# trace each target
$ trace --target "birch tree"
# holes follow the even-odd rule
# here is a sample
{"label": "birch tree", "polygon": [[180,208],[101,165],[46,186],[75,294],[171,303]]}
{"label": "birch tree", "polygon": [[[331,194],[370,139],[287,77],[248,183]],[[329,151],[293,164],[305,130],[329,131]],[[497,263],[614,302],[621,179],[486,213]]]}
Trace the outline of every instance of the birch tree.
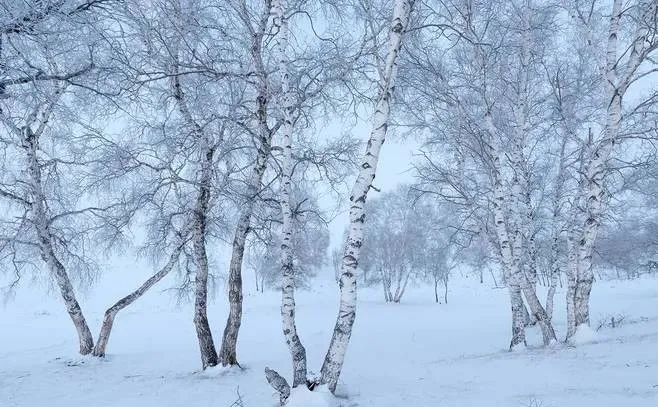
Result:
{"label": "birch tree", "polygon": [[[241,141],[237,123],[240,117],[236,112],[243,101],[245,82],[235,80],[246,76],[240,64],[241,50],[238,46],[231,48],[232,38],[217,37],[215,31],[207,28],[226,19],[222,9],[210,9],[173,0],[144,7],[136,3],[127,3],[118,22],[123,28],[123,47],[115,49],[115,58],[125,79],[127,130],[141,136],[115,140],[113,147],[116,153],[107,160],[106,168],[118,181],[134,211],[146,220],[146,238],[141,250],[152,255],[161,267],[138,288],[107,309],[94,354],[104,356],[114,319],[119,311],[135,301],[174,269],[183,271],[182,292],[193,287],[195,304],[194,318],[203,369],[219,362],[207,316],[207,303],[209,294],[210,262],[206,246],[211,238],[224,237],[226,227],[227,195],[236,172],[234,160],[239,157],[235,146]],[[210,50],[210,41],[223,49],[221,55]],[[235,58],[225,58],[223,52]]]}
{"label": "birch tree", "polygon": [[377,274],[381,282],[386,302],[400,303],[409,283],[420,276],[422,266],[419,260],[424,252],[429,249],[431,237],[428,232],[433,219],[434,215],[427,205],[418,204],[414,205],[411,200],[408,186],[402,186],[392,192],[386,193],[367,204],[367,211],[371,214],[372,220],[365,225],[364,232],[364,244],[362,248],[360,267],[364,269],[368,269]]}
{"label": "birch tree", "polygon": [[[600,64],[595,65],[601,74],[602,97],[599,105],[605,109],[605,119],[601,125],[601,137],[591,146],[591,151],[586,157],[584,172],[583,193],[585,204],[585,212],[581,230],[576,239],[577,246],[569,270],[569,288],[567,293],[568,339],[572,338],[579,328],[589,327],[590,319],[589,300],[594,278],[592,259],[593,252],[604,214],[607,200],[605,182],[610,160],[614,153],[614,147],[620,140],[620,128],[623,120],[624,98],[632,86],[656,71],[652,63],[652,56],[658,48],[658,39],[656,28],[658,5],[653,1],[635,1],[624,7],[622,0],[614,0],[608,23],[608,32],[605,44],[605,56]],[[576,7],[568,7],[572,16],[585,26],[585,31],[590,38],[595,38],[596,32],[591,19],[593,14],[585,15]],[[595,46],[596,42],[590,41],[587,46]]]}
{"label": "birch tree", "polygon": [[5,157],[0,184],[0,205],[3,209],[0,230],[0,259],[14,271],[16,284],[27,270],[37,271],[42,267],[33,260],[40,257],[55,284],[77,331],[80,354],[89,354],[93,348],[93,338],[74,289],[74,276],[90,279],[98,269],[93,258],[85,253],[84,247],[106,232],[106,247],[116,241],[121,234],[121,226],[111,213],[112,206],[94,205],[101,201],[90,199],[92,189],[88,175],[100,158],[93,149],[103,149],[104,137],[91,130],[86,136],[76,137],[72,135],[84,128],[93,129],[92,120],[80,103],[85,98],[83,88],[103,92],[94,86],[103,84],[94,63],[106,61],[100,55],[102,44],[97,34],[106,16],[102,7],[110,1],[101,1],[2,2],[3,15],[0,19],[0,121],[2,125],[0,140]]}
{"label": "birch tree", "polygon": [[[480,234],[486,230],[491,247],[497,255],[509,293],[512,316],[512,337],[510,348],[525,344],[526,304],[542,329],[544,343],[549,344],[556,340],[555,332],[536,291],[536,270],[537,208],[541,205],[534,176],[538,154],[545,145],[544,131],[547,126],[544,110],[547,91],[542,61],[551,33],[553,14],[544,2],[510,2],[503,7],[467,0],[461,7],[449,8],[444,13],[453,16],[451,31],[457,42],[445,58],[439,59],[422,46],[412,49],[405,64],[408,94],[405,94],[405,112],[420,129],[430,134],[419,164],[419,183],[416,189],[422,194],[429,194],[458,209],[461,215],[452,227],[464,235]],[[446,29],[420,33],[426,43],[440,44]],[[440,27],[441,15],[435,15],[436,26]],[[426,109],[418,109],[419,103]]]}
{"label": "birch tree", "polygon": [[256,95],[256,101],[253,115],[254,121],[250,122],[251,127],[249,132],[254,135],[256,150],[256,155],[246,182],[245,196],[233,237],[231,258],[229,266],[228,281],[229,314],[224,331],[220,353],[221,364],[225,366],[238,364],[237,353],[237,342],[242,316],[242,301],[243,297],[242,276],[242,267],[246,243],[249,232],[253,214],[260,191],[270,153],[274,130],[268,122],[270,91],[268,72],[264,60],[264,40],[269,28],[268,22],[271,10],[271,1],[267,0],[252,15],[245,2],[236,2],[234,6],[237,12],[237,16],[244,26],[251,39],[250,50],[250,64],[253,68],[256,80],[254,84]]}
{"label": "birch tree", "polygon": [[[305,380],[307,387],[312,390],[318,384],[327,386],[334,393],[342,367],[356,313],[356,274],[363,238],[363,228],[365,221],[365,204],[375,176],[380,151],[386,135],[390,120],[391,103],[397,71],[397,60],[402,47],[402,39],[407,28],[413,2],[406,0],[396,0],[390,25],[387,31],[388,39],[384,58],[375,58],[379,64],[378,90],[373,118],[372,129],[355,183],[350,194],[350,227],[346,239],[339,281],[341,296],[338,316],[331,341],[321,371],[321,375],[317,382]],[[276,372],[268,368],[266,372],[267,381],[281,394],[281,405],[285,404],[290,393],[290,384]],[[301,365],[295,365],[295,381],[299,383],[303,380],[299,374],[302,370]],[[288,297],[287,306],[292,305]]]}
{"label": "birch tree", "polygon": [[276,43],[281,89],[281,97],[279,103],[283,118],[283,122],[281,130],[281,146],[282,150],[280,184],[280,199],[282,223],[281,234],[281,253],[282,293],[281,312],[283,333],[290,352],[293,366],[293,375],[292,388],[307,384],[307,366],[306,351],[298,335],[295,320],[295,286],[292,242],[293,238],[293,216],[291,203],[293,159],[292,155],[293,103],[290,87],[288,46],[290,31],[287,17],[286,0],[273,0],[274,27],[278,33],[276,39]]}
{"label": "birch tree", "polygon": [[378,85],[378,94],[376,99],[371,132],[355,183],[350,195],[350,225],[345,245],[339,283],[341,294],[338,316],[331,341],[321,371],[321,383],[327,385],[331,391],[335,391],[342,368],[356,314],[357,270],[363,238],[363,227],[365,223],[365,203],[375,177],[380,152],[386,136],[390,120],[392,99],[397,72],[398,57],[401,52],[404,34],[407,29],[413,4],[413,0],[395,0],[391,23],[388,33],[388,42],[384,62],[381,68]]}

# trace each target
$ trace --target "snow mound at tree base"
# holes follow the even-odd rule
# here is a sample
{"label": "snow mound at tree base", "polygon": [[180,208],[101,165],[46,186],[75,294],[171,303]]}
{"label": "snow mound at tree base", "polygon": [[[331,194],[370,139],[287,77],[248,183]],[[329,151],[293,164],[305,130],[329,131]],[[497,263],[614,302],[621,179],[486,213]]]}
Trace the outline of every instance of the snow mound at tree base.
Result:
{"label": "snow mound at tree base", "polygon": [[592,343],[596,342],[597,337],[597,333],[590,326],[586,324],[582,324],[577,327],[574,335],[571,340],[574,345],[578,345],[583,344]]}
{"label": "snow mound at tree base", "polygon": [[292,390],[285,407],[340,407],[338,400],[325,386],[318,387],[313,391],[308,390],[305,386],[301,386]]}
{"label": "snow mound at tree base", "polygon": [[224,366],[218,365],[216,366],[208,367],[200,372],[200,376],[206,378],[215,378],[232,375],[239,375],[243,372],[241,368],[236,366]]}

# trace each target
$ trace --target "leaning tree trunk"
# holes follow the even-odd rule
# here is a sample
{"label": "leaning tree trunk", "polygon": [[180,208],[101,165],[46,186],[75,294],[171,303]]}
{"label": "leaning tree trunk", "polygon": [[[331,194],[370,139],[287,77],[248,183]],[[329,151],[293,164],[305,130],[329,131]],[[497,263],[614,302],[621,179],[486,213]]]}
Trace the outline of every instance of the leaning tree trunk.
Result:
{"label": "leaning tree trunk", "polygon": [[[267,74],[262,59],[262,45],[263,37],[266,31],[270,10],[269,5],[271,1],[267,0],[259,24],[258,29],[253,36],[251,52],[258,80],[258,90],[256,114],[258,125],[258,138],[256,159],[251,171],[251,175],[247,182],[246,198],[241,211],[232,244],[232,254],[229,268],[228,285],[229,313],[224,330],[220,353],[222,366],[239,365],[237,355],[237,343],[242,317],[243,288],[242,275],[243,260],[246,242],[249,232],[253,213],[262,185],[262,180],[266,170],[271,149],[272,131],[268,126],[267,120],[268,98]],[[263,284],[261,280],[261,290],[263,290]]]}
{"label": "leaning tree trunk", "polygon": [[285,14],[286,10],[285,0],[273,0],[274,14],[274,26],[278,34],[276,41],[276,47],[278,52],[282,97],[281,104],[283,116],[282,135],[282,153],[281,194],[280,202],[282,217],[282,242],[281,246],[282,254],[282,292],[281,315],[284,336],[291,355],[293,367],[293,388],[307,383],[307,366],[306,351],[297,333],[295,318],[296,311],[294,294],[295,288],[292,239],[293,235],[293,216],[291,206],[291,195],[292,191],[291,182],[293,167],[292,149],[293,111],[293,103],[289,80],[288,40],[289,36],[289,27],[287,18]]}
{"label": "leaning tree trunk", "polygon": [[243,287],[242,274],[242,266],[246,242],[249,231],[253,209],[253,203],[247,203],[240,214],[233,240],[232,247],[232,254],[229,267],[228,286],[229,314],[226,323],[219,355],[220,361],[223,366],[239,366],[237,355],[237,342],[242,316]]}
{"label": "leaning tree trunk", "polygon": [[363,229],[366,215],[364,205],[375,177],[380,151],[385,139],[390,119],[390,104],[394,89],[394,83],[397,73],[397,59],[402,47],[402,39],[408,23],[413,0],[396,0],[389,34],[387,55],[379,85],[379,93],[374,115],[373,127],[350,198],[351,205],[349,218],[350,224],[341,267],[340,284],[341,295],[338,315],[332,338],[321,371],[321,383],[326,385],[334,393],[341,372],[356,313],[357,282],[356,275],[363,238]]}
{"label": "leaning tree trunk", "polygon": [[178,261],[181,252],[185,243],[184,239],[177,246],[171,254],[168,262],[162,268],[143,283],[140,287],[117,302],[106,310],[100,332],[95,346],[93,350],[93,356],[104,357],[115,318],[118,312],[130,305],[146,293],[152,287],[164,278],[174,267]]}
{"label": "leaning tree trunk", "polygon": [[41,256],[55,280],[70,317],[77,331],[79,342],[79,352],[83,355],[89,354],[93,347],[93,337],[75,295],[74,289],[66,269],[57,256],[55,250],[55,239],[50,229],[50,220],[43,190],[41,167],[37,156],[38,152],[40,131],[34,132],[27,124],[23,129],[23,135],[22,146],[26,153],[28,169],[29,183],[33,200],[31,207],[34,224],[39,242]]}
{"label": "leaning tree trunk", "polygon": [[[398,279],[398,287],[397,287],[394,299],[395,304],[396,303],[400,303],[401,299],[403,296],[406,290],[406,288],[410,279],[411,273],[412,272],[407,272],[404,278],[404,282],[402,282],[402,285],[400,280],[401,276]],[[404,271],[404,268],[401,268],[400,271]]]}

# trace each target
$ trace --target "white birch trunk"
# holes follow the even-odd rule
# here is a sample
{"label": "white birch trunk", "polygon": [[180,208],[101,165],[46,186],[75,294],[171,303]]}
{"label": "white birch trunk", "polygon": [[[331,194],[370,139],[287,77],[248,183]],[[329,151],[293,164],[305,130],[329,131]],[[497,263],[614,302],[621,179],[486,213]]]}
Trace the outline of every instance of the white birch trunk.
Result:
{"label": "white birch trunk", "polygon": [[390,105],[397,73],[397,59],[402,47],[402,41],[414,0],[396,0],[389,33],[387,55],[385,64],[379,85],[379,91],[373,121],[373,127],[354,187],[351,193],[350,223],[348,235],[345,245],[343,261],[341,266],[340,285],[341,295],[338,315],[332,338],[321,371],[321,383],[327,385],[331,392],[335,391],[342,368],[356,313],[357,282],[356,274],[363,238],[363,228],[365,220],[365,203],[376,173],[380,150],[385,140],[390,119]]}
{"label": "white birch trunk", "polygon": [[577,283],[577,256],[575,240],[575,233],[570,233],[568,239],[568,254],[567,279],[566,305],[567,317],[567,332],[566,336],[567,342],[576,333],[575,298]]}
{"label": "white birch trunk", "polygon": [[79,352],[83,355],[89,354],[93,347],[93,337],[75,295],[74,289],[66,269],[57,256],[55,251],[54,238],[50,229],[50,221],[45,196],[42,185],[42,176],[40,164],[38,160],[39,138],[41,131],[33,132],[28,124],[23,128],[22,141],[22,146],[26,154],[28,169],[28,182],[31,190],[32,200],[31,211],[38,238],[41,256],[55,280],[70,317],[77,331],[79,342]]}
{"label": "white birch trunk", "polygon": [[274,26],[278,32],[276,43],[282,91],[281,105],[283,114],[283,124],[281,128],[283,154],[282,158],[281,195],[280,201],[282,216],[282,242],[281,246],[282,254],[281,264],[282,276],[282,292],[281,315],[284,336],[291,355],[293,367],[293,388],[307,383],[307,366],[306,351],[297,333],[295,319],[295,287],[292,240],[293,236],[293,216],[291,206],[291,182],[293,166],[292,150],[293,110],[293,103],[289,80],[289,62],[287,53],[289,33],[289,27],[286,15],[286,7],[285,0],[273,0],[274,16]]}
{"label": "white birch trunk", "polygon": [[[530,258],[532,254],[530,251],[527,256],[523,256],[525,250],[532,250],[532,243],[529,238],[525,238],[531,234],[529,227],[532,221],[531,209],[529,199],[524,191],[528,189],[527,180],[521,180],[521,177],[516,176],[513,182],[513,192],[514,196],[512,206],[513,210],[511,215],[515,220],[514,224],[516,228],[513,243],[512,257],[515,264],[511,270],[512,274],[517,273],[519,276],[512,276],[520,285],[530,312],[529,322],[536,320],[542,331],[543,341],[546,346],[557,341],[556,334],[548,316],[538,297],[536,290],[536,282],[521,266],[524,257]],[[520,172],[521,153],[518,150],[513,156],[517,165],[516,173]]]}
{"label": "white birch trunk", "polygon": [[[521,78],[517,103],[515,111],[516,129],[515,144],[511,155],[514,167],[513,193],[511,209],[515,231],[513,242],[512,258],[514,263],[511,273],[518,273],[518,277],[512,276],[520,285],[532,317],[536,319],[542,331],[543,341],[545,345],[556,342],[557,338],[549,318],[537,295],[536,288],[536,270],[533,261],[534,240],[532,236],[533,218],[527,174],[525,166],[524,151],[525,144],[529,134],[529,126],[528,114],[529,96],[528,92],[530,69],[530,36],[531,32],[529,11],[530,13],[531,1],[524,13],[524,28],[521,47]],[[526,264],[525,271],[522,265],[525,259]]]}
{"label": "white birch trunk", "polygon": [[493,166],[494,194],[493,208],[494,216],[494,226],[497,237],[504,277],[509,291],[512,316],[512,336],[510,344],[510,350],[522,345],[526,346],[524,306],[519,278],[519,274],[516,270],[518,264],[514,259],[505,213],[505,196],[502,178],[503,174],[502,170],[501,155],[496,138],[496,131],[490,113],[486,113],[485,122],[491,138],[489,145]]}
{"label": "white birch trunk", "polygon": [[573,303],[568,330],[568,340],[582,326],[590,326],[589,301],[594,278],[592,263],[592,256],[605,208],[605,193],[604,180],[608,170],[608,162],[618,138],[622,112],[622,100],[637,70],[644,60],[649,57],[649,50],[656,45],[649,40],[649,24],[656,19],[655,15],[658,5],[654,0],[638,2],[638,26],[634,35],[627,61],[623,70],[620,66],[620,58],[618,54],[621,16],[625,12],[622,0],[614,0],[610,19],[604,72],[606,119],[603,137],[594,150],[585,171],[585,219],[579,239],[576,243],[575,263],[573,267],[575,276],[574,289],[567,301]]}

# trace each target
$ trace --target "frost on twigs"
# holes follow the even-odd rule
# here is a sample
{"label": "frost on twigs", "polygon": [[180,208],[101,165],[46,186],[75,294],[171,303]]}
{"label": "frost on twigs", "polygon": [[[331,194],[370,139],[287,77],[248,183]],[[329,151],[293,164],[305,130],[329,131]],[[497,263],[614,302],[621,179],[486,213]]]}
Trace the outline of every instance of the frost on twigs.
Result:
{"label": "frost on twigs", "polygon": [[605,328],[617,328],[624,324],[626,319],[627,319],[625,315],[621,314],[617,314],[615,315],[609,315],[602,319],[598,322],[596,330],[597,332]]}

